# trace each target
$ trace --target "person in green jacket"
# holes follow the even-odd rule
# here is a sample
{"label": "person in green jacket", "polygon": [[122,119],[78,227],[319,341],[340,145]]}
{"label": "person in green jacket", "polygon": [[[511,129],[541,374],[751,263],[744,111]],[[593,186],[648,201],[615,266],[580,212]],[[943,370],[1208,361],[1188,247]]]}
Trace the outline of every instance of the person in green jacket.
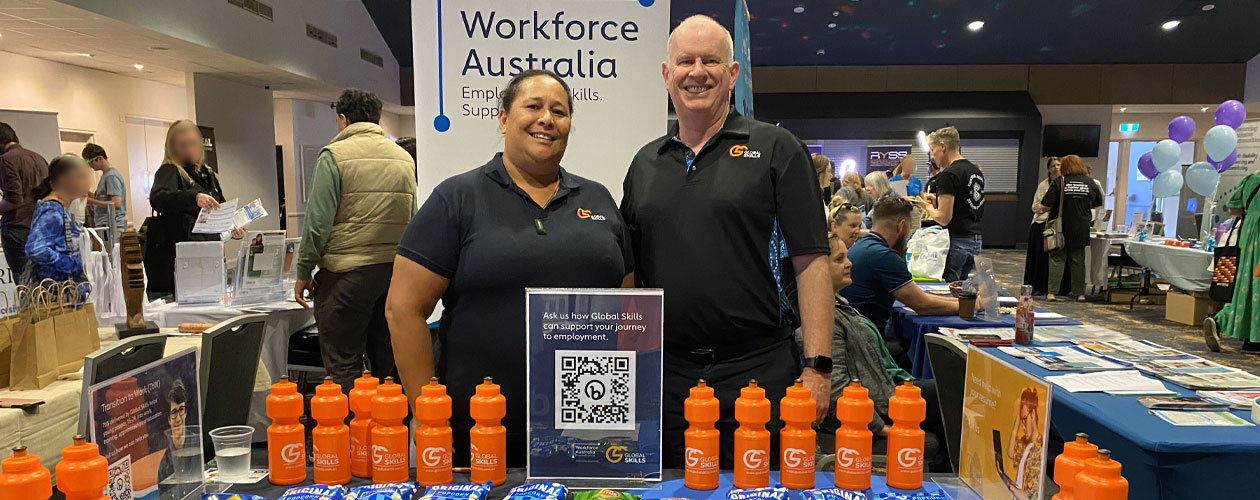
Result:
{"label": "person in green jacket", "polygon": [[324,368],[346,393],[364,368],[364,362],[377,377],[394,376],[396,372],[385,309],[396,248],[415,210],[416,169],[412,155],[386,137],[379,123],[382,102],[370,92],[351,89],[343,92],[335,104],[338,133],[319,154],[307,203],[298,258],[295,298],[304,308],[312,298]]}

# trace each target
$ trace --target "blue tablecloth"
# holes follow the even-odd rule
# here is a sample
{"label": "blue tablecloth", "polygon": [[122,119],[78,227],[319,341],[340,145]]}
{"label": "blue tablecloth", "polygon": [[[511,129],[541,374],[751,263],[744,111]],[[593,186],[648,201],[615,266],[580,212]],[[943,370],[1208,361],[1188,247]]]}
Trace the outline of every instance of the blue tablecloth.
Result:
{"label": "blue tablecloth", "polygon": [[[941,476],[942,481],[933,481],[933,475],[925,475],[923,487],[916,490],[896,490],[888,487],[885,483],[885,477],[877,474],[871,474],[871,488],[866,491],[868,498],[875,499],[884,493],[928,493],[940,491],[952,500],[982,500],[979,495],[959,481],[956,476]],[[719,477],[719,485],[715,490],[702,491],[694,490],[684,487],[682,478],[663,482],[657,487],[638,491],[631,490],[637,494],[641,494],[644,500],[668,498],[683,498],[693,500],[725,500],[732,487],[732,473],[722,473]],[[835,489],[833,473],[818,472],[815,476],[815,489]],[[770,471],[768,483],[773,485],[778,483],[778,471]],[[798,500],[802,497],[794,490],[790,495],[790,500]]]}
{"label": "blue tablecloth", "polygon": [[[1002,321],[987,321],[976,318],[965,320],[955,315],[943,316],[921,316],[908,308],[897,305],[893,309],[893,318],[891,322],[897,336],[909,342],[908,355],[912,363],[911,376],[925,380],[933,377],[928,360],[924,335],[928,333],[937,333],[940,328],[983,328],[1006,327],[1014,328],[1014,315],[1001,315]],[[1037,325],[1079,325],[1081,322],[1068,318],[1035,320]],[[1036,312],[1048,312],[1037,307]]]}
{"label": "blue tablecloth", "polygon": [[[1260,497],[1257,487],[1260,483],[1254,474],[1260,464],[1260,427],[1176,427],[1153,415],[1132,396],[1112,396],[1101,393],[1071,393],[1056,386],[1053,390],[1050,419],[1053,430],[1061,437],[1068,438],[1079,432],[1089,433],[1091,442],[1112,451],[1112,457],[1122,463],[1122,475],[1130,482],[1129,498],[1135,500],[1250,499]],[[1007,355],[994,348],[986,348],[988,352],[1028,373],[1042,378],[1062,374],[1040,368],[1024,360]],[[1166,387],[1183,395],[1193,396],[1195,392],[1166,382]],[[1234,411],[1236,415],[1250,421],[1250,412]]]}

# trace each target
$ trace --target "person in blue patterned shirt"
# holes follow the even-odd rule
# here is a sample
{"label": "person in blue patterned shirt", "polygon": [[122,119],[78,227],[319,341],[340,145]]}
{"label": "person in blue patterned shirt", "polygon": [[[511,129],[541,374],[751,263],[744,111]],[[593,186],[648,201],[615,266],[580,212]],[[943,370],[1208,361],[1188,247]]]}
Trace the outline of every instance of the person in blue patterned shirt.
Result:
{"label": "person in blue patterned shirt", "polygon": [[31,228],[31,232],[25,247],[29,262],[22,275],[27,283],[36,284],[45,279],[52,279],[60,282],[71,280],[82,282],[86,280],[78,240],[84,228],[74,221],[66,207],[73,201],[89,194],[92,180],[91,169],[83,159],[73,154],[65,154],[54,159],[49,166],[49,175],[31,191],[37,202]]}

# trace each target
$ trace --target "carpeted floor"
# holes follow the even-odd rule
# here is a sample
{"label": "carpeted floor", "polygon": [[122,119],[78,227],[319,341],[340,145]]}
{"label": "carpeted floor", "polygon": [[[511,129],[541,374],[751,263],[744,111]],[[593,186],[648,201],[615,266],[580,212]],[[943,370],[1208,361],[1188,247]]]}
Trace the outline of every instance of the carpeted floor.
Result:
{"label": "carpeted floor", "polygon": [[[1161,304],[1138,304],[1131,311],[1126,297],[1124,303],[1108,304],[1098,299],[1085,303],[1070,301],[1051,302],[1039,300],[1037,305],[1087,323],[1102,325],[1140,339],[1144,339],[1193,354],[1223,364],[1260,374],[1260,353],[1239,351],[1242,342],[1234,339],[1222,339],[1222,352],[1214,353],[1208,350],[1204,342],[1201,328],[1189,326],[1165,320],[1165,307]],[[993,259],[998,281],[1008,291],[1016,291],[1023,281],[1025,250],[984,249],[982,255]]]}

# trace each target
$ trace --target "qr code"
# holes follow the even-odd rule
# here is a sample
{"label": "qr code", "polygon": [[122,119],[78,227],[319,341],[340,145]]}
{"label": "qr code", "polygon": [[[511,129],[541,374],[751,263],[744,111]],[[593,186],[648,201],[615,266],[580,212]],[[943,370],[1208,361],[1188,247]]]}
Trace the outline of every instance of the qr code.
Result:
{"label": "qr code", "polygon": [[130,455],[123,455],[117,460],[109,465],[108,471],[109,475],[109,480],[106,490],[106,495],[112,500],[133,500],[133,490],[131,465],[131,460]]}
{"label": "qr code", "polygon": [[555,401],[555,428],[560,429],[634,430],[635,426],[635,351],[592,351],[558,350],[554,352],[557,378]]}

